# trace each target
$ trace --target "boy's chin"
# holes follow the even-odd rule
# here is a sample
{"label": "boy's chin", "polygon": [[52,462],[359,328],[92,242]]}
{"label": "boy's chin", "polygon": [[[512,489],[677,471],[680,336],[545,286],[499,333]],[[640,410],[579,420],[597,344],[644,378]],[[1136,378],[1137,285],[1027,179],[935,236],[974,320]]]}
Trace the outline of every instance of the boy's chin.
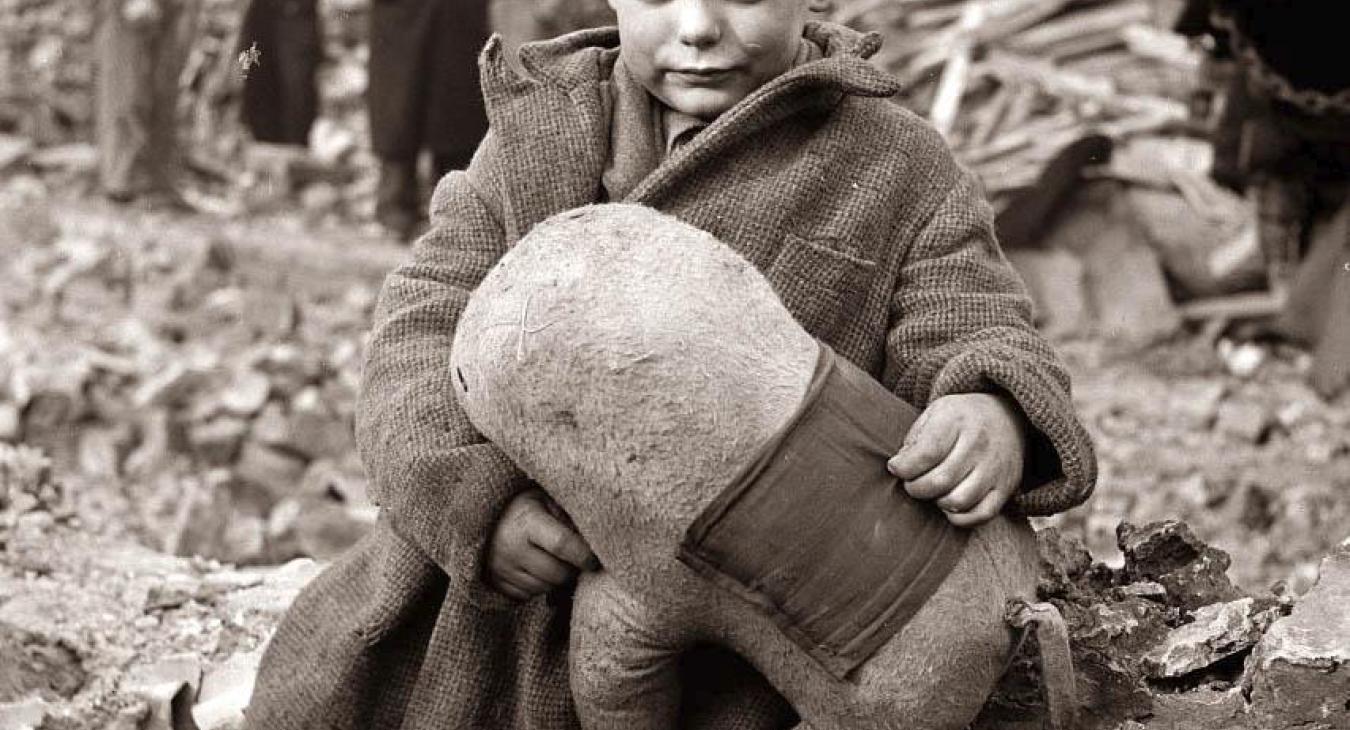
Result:
{"label": "boy's chin", "polygon": [[682,89],[666,95],[665,104],[675,111],[710,122],[736,104],[745,95],[728,92],[714,92],[707,90],[694,90]]}

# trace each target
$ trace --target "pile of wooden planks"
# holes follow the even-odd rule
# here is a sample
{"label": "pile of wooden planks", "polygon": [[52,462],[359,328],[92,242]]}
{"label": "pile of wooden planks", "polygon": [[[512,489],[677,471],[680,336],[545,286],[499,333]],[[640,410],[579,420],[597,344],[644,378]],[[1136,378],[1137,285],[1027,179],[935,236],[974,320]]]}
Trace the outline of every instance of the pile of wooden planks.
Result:
{"label": "pile of wooden planks", "polygon": [[1049,158],[1068,144],[1090,133],[1116,139],[1190,125],[1190,97],[1198,88],[1202,52],[1168,29],[1180,3],[1169,0],[849,0],[836,3],[833,19],[857,28],[880,31],[887,41],[874,60],[905,82],[900,102],[930,119],[949,140],[961,160],[979,174],[992,198],[1031,184]]}

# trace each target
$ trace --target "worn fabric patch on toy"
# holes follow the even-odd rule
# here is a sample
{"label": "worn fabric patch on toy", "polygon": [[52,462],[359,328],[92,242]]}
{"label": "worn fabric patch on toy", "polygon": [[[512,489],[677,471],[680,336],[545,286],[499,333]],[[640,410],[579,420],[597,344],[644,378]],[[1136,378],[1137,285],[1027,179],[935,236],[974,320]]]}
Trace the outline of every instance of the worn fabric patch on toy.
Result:
{"label": "worn fabric patch on toy", "polygon": [[898,450],[918,412],[825,345],[801,408],[744,472],[712,502],[687,530],[678,554],[679,560],[715,583],[763,609],[786,635],[838,679],[843,679],[897,633],[937,589],[963,553],[967,532],[953,527],[933,504],[911,499],[885,465]]}

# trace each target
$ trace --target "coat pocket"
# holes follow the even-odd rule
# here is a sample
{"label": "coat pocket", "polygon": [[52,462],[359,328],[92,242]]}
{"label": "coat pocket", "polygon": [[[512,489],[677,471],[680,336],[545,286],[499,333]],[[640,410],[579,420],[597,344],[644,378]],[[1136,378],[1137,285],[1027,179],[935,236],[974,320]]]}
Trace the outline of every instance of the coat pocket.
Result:
{"label": "coat pocket", "polygon": [[788,233],[780,253],[768,269],[767,278],[789,311],[810,334],[823,341],[832,342],[843,332],[849,322],[858,315],[877,268],[877,263],[842,250],[836,239],[809,239]]}

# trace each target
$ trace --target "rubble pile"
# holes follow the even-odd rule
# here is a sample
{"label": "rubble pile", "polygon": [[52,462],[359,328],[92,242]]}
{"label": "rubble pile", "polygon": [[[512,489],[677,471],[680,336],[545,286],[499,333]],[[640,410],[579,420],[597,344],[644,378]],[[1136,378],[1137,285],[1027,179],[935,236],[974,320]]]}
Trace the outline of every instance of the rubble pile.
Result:
{"label": "rubble pile", "polygon": [[[1350,728],[1350,712],[1346,712],[1350,623],[1350,539],[1321,561],[1317,583],[1299,599],[1283,589],[1254,596],[1235,587],[1227,577],[1228,555],[1198,540],[1183,522],[1165,521],[1138,527],[1122,522],[1116,533],[1126,562],[1116,570],[1093,560],[1082,544],[1052,528],[1041,530],[1042,575],[1039,596],[1059,608],[1069,629],[1083,727],[1122,730],[1149,727],[1189,730],[1216,728]],[[1038,727],[1043,711],[1033,647],[1024,645],[1012,669],[985,709],[977,728]]]}
{"label": "rubble pile", "polygon": [[1184,128],[1190,121],[1189,97],[1199,90],[1201,53],[1168,30],[1180,3],[1125,0],[852,0],[839,3],[834,18],[852,26],[881,31],[887,40],[875,60],[904,81],[903,102],[935,123],[994,195],[1031,184],[1050,157],[1089,132],[1117,138]]}
{"label": "rubble pile", "polygon": [[1197,534],[1232,556],[1231,575],[1240,586],[1255,590],[1283,580],[1297,593],[1306,590],[1316,572],[1317,561],[1341,540],[1350,521],[1350,395],[1326,402],[1306,382],[1300,360],[1266,348],[1245,349],[1242,358],[1222,359],[1203,343],[1157,349],[1152,361],[1101,363],[1069,347],[1075,403],[1097,449],[1100,481],[1091,500],[1080,508],[1047,520],[1064,531],[1082,536],[1093,555],[1118,567],[1125,560],[1117,545],[1115,527],[1122,519],[1141,524],[1171,518],[1184,518]]}
{"label": "rubble pile", "polygon": [[[0,444],[43,450],[71,494],[75,511],[88,522],[125,523],[146,543],[176,554],[197,554],[238,563],[278,562],[300,555],[330,557],[354,541],[375,518],[353,445],[352,426],[361,345],[374,297],[370,285],[346,282],[327,292],[261,282],[225,239],[98,238],[38,225],[51,236],[7,253],[5,316],[0,325]],[[108,492],[116,492],[120,508],[106,505]]]}
{"label": "rubble pile", "polygon": [[266,639],[301,587],[317,573],[319,564],[304,558],[276,567],[242,569],[200,558],[171,557],[125,542],[96,538],[65,525],[39,525],[33,509],[0,547],[0,690],[0,727],[9,730],[44,728],[106,728],[116,730],[171,730],[184,727],[211,730],[240,727]]}
{"label": "rubble pile", "polygon": [[[1187,320],[1205,320],[1210,310],[1185,307],[1188,302],[1259,291],[1267,286],[1266,268],[1259,242],[1257,203],[1214,182],[1209,175],[1215,159],[1208,137],[1216,122],[1227,67],[1207,58],[1201,45],[1171,31],[1182,3],[1169,0],[848,0],[836,3],[834,18],[857,28],[880,31],[886,42],[874,60],[905,82],[898,101],[931,121],[981,182],[999,214],[998,230],[1004,247],[1036,298],[1039,323],[1053,338],[1104,337],[1128,347],[1149,346],[1177,334]],[[1231,315],[1250,308],[1220,308]]]}

